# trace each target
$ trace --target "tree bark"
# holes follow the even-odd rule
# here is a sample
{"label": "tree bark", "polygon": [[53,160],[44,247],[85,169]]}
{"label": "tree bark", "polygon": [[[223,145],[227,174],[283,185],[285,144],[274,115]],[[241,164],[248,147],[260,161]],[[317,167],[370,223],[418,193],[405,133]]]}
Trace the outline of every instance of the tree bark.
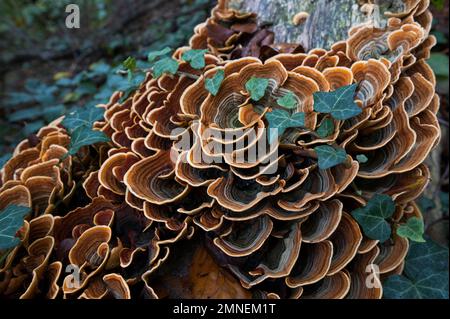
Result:
{"label": "tree bark", "polygon": [[[300,43],[306,51],[316,48],[330,49],[333,43],[346,39],[350,28],[363,23],[371,24],[376,27],[385,27],[387,20],[385,13],[387,11],[397,12],[404,5],[402,0],[379,0],[371,1],[375,4],[368,11],[363,9],[363,4],[370,2],[366,0],[228,0],[228,7],[243,12],[253,12],[258,14],[258,24],[269,24],[271,29],[275,34],[275,44],[288,43]],[[430,181],[423,195],[432,200],[435,207],[429,210],[425,215],[425,221],[427,225],[443,217],[439,198],[440,186],[440,167],[442,146],[438,145],[431,153],[425,162],[429,168],[431,173]],[[305,12],[310,15],[303,24],[294,25],[293,18],[298,12]]]}
{"label": "tree bark", "polygon": [[[364,0],[228,0],[228,7],[234,9],[244,12],[254,12],[258,14],[259,23],[272,25],[270,29],[275,32],[275,43],[300,43],[307,51],[314,48],[322,48],[329,49],[332,44],[338,41],[346,39],[350,28],[363,23],[369,23],[377,27],[385,27],[387,19],[383,12],[396,10],[403,5],[402,0],[375,0],[371,12],[362,12],[363,3],[369,2]],[[298,25],[294,25],[293,18],[298,12],[305,12],[310,15],[303,24]]]}

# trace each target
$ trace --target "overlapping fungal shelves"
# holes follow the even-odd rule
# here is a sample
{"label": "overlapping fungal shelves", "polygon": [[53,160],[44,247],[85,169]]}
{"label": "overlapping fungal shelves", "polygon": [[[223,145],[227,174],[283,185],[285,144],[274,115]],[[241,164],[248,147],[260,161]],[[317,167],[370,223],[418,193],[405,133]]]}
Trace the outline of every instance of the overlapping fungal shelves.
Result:
{"label": "overlapping fungal shelves", "polygon": [[[385,243],[368,237],[350,212],[365,205],[376,194],[388,194],[395,203],[395,211],[389,222],[394,226],[421,214],[414,201],[427,185],[430,170],[422,163],[439,140],[440,130],[436,115],[439,105],[434,74],[426,62],[435,40],[429,33],[432,19],[427,0],[404,0],[390,12],[376,8],[385,24],[361,23],[347,30],[342,38],[328,46],[316,47],[313,41],[279,44],[276,31],[263,24],[256,13],[238,11],[232,8],[243,1],[233,1],[230,9],[226,1],[220,1],[206,22],[196,27],[188,47],[178,48],[172,56],[179,62],[179,73],[155,78],[149,73],[136,92],[121,103],[122,92],[116,92],[104,106],[104,118],[93,125],[111,138],[111,142],[83,149],[76,155],[63,158],[71,138],[59,120],[40,130],[35,139],[21,142],[0,174],[0,210],[12,204],[32,207],[20,235],[21,243],[9,252],[0,271],[0,296],[8,298],[283,298],[381,298],[384,289],[365,286],[368,265],[377,264],[383,280],[387,275],[401,273],[409,244],[407,239],[394,234]],[[262,160],[242,163],[235,161],[236,154],[248,154],[266,135],[248,136],[243,147],[238,140],[222,140],[219,134],[232,129],[268,128],[267,114],[284,108],[276,103],[286,92],[293,92],[296,111],[304,113],[304,126],[287,128],[276,144],[276,158],[268,164]],[[356,83],[354,100],[361,113],[344,121],[316,111],[313,98],[316,92],[331,92]],[[320,168],[313,149],[321,145],[331,145],[345,150],[345,161],[326,169]],[[270,79],[262,98],[254,102],[246,90],[246,83],[253,77]],[[180,57],[189,49],[206,49],[204,69],[195,69]],[[210,148],[201,135],[208,129],[219,133],[215,140],[218,145],[232,144],[237,146],[230,152]],[[221,71],[224,77],[216,96],[205,89],[205,81]],[[178,149],[177,142],[187,133],[194,141],[189,149]],[[80,285],[73,285],[74,275],[66,272],[68,264],[80,269]],[[325,122],[333,128],[325,134],[316,133]],[[376,10],[367,4],[351,1],[355,7]],[[365,161],[358,161],[358,155],[364,155]]]}

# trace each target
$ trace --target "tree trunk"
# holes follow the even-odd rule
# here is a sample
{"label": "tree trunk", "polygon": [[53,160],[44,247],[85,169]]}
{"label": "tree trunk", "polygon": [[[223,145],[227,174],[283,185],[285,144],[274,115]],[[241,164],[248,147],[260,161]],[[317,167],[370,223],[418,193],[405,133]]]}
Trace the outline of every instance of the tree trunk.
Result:
{"label": "tree trunk", "polygon": [[[394,10],[403,5],[402,0],[374,0],[375,5],[362,6],[369,1],[359,0],[249,0],[228,0],[228,7],[234,9],[244,12],[254,12],[258,14],[259,23],[272,25],[270,29],[275,32],[275,43],[300,43],[307,51],[317,47],[329,49],[332,44],[336,42],[347,38],[348,30],[353,26],[365,23],[369,23],[377,27],[382,27],[386,25],[386,18],[383,12]],[[298,12],[305,12],[310,15],[303,24],[298,25],[294,25],[293,18]],[[369,9],[370,13],[365,9]]]}
{"label": "tree trunk", "polygon": [[[373,0],[374,5],[368,5],[368,0],[228,0],[228,7],[243,12],[254,12],[258,14],[258,23],[270,25],[270,29],[275,33],[275,44],[288,43],[300,43],[306,51],[316,48],[330,49],[331,45],[338,41],[345,40],[348,36],[348,32],[351,27],[364,23],[371,24],[376,27],[382,27],[386,25],[387,19],[384,13],[388,11],[397,11],[404,5],[402,0]],[[440,184],[440,174],[441,148],[439,144],[427,158],[426,163],[431,172],[431,178],[424,195],[433,201],[435,207],[429,210],[425,216],[427,226],[442,217],[441,203],[439,198]],[[293,24],[293,17],[299,12],[307,12],[309,16],[304,23],[297,25]]]}

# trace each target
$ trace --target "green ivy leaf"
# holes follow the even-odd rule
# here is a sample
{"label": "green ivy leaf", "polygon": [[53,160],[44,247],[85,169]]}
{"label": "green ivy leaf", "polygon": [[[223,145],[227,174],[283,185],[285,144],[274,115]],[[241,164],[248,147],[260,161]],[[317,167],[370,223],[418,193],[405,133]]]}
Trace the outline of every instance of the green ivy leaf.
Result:
{"label": "green ivy leaf", "polygon": [[383,289],[384,297],[388,299],[449,299],[448,290],[448,272],[439,272],[437,273],[430,273],[418,279],[410,279],[401,275],[394,275],[387,278],[383,285]]}
{"label": "green ivy leaf", "polygon": [[263,78],[252,77],[251,79],[246,82],[245,87],[248,93],[250,93],[251,99],[255,101],[259,101],[265,94],[265,90],[266,90],[269,84],[269,79]]}
{"label": "green ivy leaf", "polygon": [[305,124],[305,114],[302,112],[297,112],[292,114],[290,119],[289,126],[286,128],[303,127]]}
{"label": "green ivy leaf", "polygon": [[93,76],[103,76],[108,74],[111,70],[111,66],[104,62],[100,61],[92,64],[89,66],[89,70],[92,72]]}
{"label": "green ivy leaf", "polygon": [[420,242],[425,242],[425,241],[423,237],[424,231],[424,223],[422,219],[417,217],[412,217],[407,220],[405,224],[400,224],[397,229],[396,232],[399,236],[403,237],[408,238],[413,241]]}
{"label": "green ivy leaf", "polygon": [[123,81],[123,78],[119,76],[117,79],[120,85],[117,89],[118,91],[122,91],[123,93],[122,97],[120,98],[119,103],[122,103],[126,101],[140,86],[145,78],[145,74],[143,73],[137,73],[132,77],[131,82],[129,78],[128,81]]}
{"label": "green ivy leaf", "polygon": [[214,96],[216,96],[224,79],[224,70],[218,70],[212,78],[206,78],[205,81],[205,88]]}
{"label": "green ivy leaf", "polygon": [[391,236],[391,226],[385,219],[392,217],[395,210],[395,204],[389,195],[381,194],[375,194],[369,201],[365,207],[354,210],[351,214],[360,225],[365,235],[372,239],[379,240],[380,242],[384,242]]}
{"label": "green ivy leaf", "polygon": [[11,93],[6,93],[7,99],[5,99],[4,104],[2,107],[5,106],[9,106],[9,107],[18,105],[22,104],[31,103],[35,101],[35,97],[31,94],[22,92],[9,92]]}
{"label": "green ivy leaf", "polygon": [[175,75],[178,70],[179,65],[177,61],[176,60],[172,58],[166,57],[156,62],[153,66],[153,77],[158,78],[164,74],[170,74]]}
{"label": "green ivy leaf", "polygon": [[8,249],[16,246],[20,241],[16,236],[17,231],[23,226],[24,222],[24,217],[30,213],[30,208],[23,206],[10,205],[0,212],[0,249]]}
{"label": "green ivy leaf", "polygon": [[360,163],[366,163],[368,160],[367,156],[363,154],[358,154],[356,157],[357,161]]}
{"label": "green ivy leaf", "polygon": [[289,109],[293,109],[297,107],[297,101],[296,97],[293,92],[289,92],[282,97],[277,99],[277,103],[278,105]]}
{"label": "green ivy leaf", "polygon": [[46,124],[45,122],[41,120],[36,120],[38,121],[28,122],[26,125],[23,129],[23,132],[25,136],[36,133],[40,129]]}
{"label": "green ivy leaf", "polygon": [[323,120],[316,132],[321,138],[325,138],[332,134],[334,132],[334,128],[335,129],[333,120],[329,118],[328,118],[324,120]]}
{"label": "green ivy leaf", "polygon": [[271,112],[267,112],[265,116],[269,124],[268,129],[269,127],[268,136],[269,143],[272,143],[277,135],[277,134],[272,134],[273,129],[277,129],[278,136],[281,136],[287,128],[300,127],[304,127],[305,118],[305,114],[302,112],[295,113],[291,115],[291,114],[284,110],[276,109]]}
{"label": "green ivy leaf", "polygon": [[171,53],[172,49],[169,47],[167,47],[163,49],[158,51],[153,51],[149,53],[148,52],[147,60],[148,58],[148,62],[153,62],[159,58],[167,55]]}
{"label": "green ivy leaf", "polygon": [[449,262],[449,250],[429,240],[428,239],[425,243],[411,242],[409,250],[405,260],[405,266],[404,273],[411,278],[419,278],[424,273],[435,273],[440,271],[444,271],[448,272]]}
{"label": "green ivy leaf", "polygon": [[87,126],[80,126],[73,131],[71,135],[71,142],[70,142],[68,155],[73,155],[77,153],[81,147],[103,142],[108,142],[111,140],[103,132],[94,130]]}
{"label": "green ivy leaf", "polygon": [[12,113],[8,116],[8,120],[11,122],[18,122],[25,121],[38,118],[42,116],[43,114],[43,108],[40,104],[39,106],[27,108],[16,111]]}
{"label": "green ivy leaf", "polygon": [[345,161],[347,157],[345,150],[340,148],[338,149],[328,145],[322,145],[314,148],[317,154],[318,158],[318,165],[320,169],[327,169],[335,166]]}
{"label": "green ivy leaf", "polygon": [[57,105],[49,106],[45,108],[45,114],[43,114],[43,116],[46,121],[50,122],[64,114],[66,110],[65,106],[61,104],[62,105]]}
{"label": "green ivy leaf", "polygon": [[76,93],[80,96],[82,97],[85,96],[95,94],[97,91],[98,90],[96,84],[86,81],[81,83],[80,84],[76,89]]}
{"label": "green ivy leaf", "polygon": [[195,69],[203,69],[205,66],[205,54],[208,50],[200,50],[190,49],[192,50],[185,51],[182,55],[182,60],[189,62],[190,66]]}
{"label": "green ivy leaf", "polygon": [[70,92],[66,94],[63,99],[63,103],[72,103],[77,101],[82,97],[76,92]]}
{"label": "green ivy leaf", "polygon": [[135,71],[137,66],[137,62],[135,58],[130,56],[129,56],[122,64],[126,70],[133,72]]}
{"label": "green ivy leaf", "polygon": [[314,111],[322,113],[330,113],[332,117],[338,120],[345,120],[355,116],[361,113],[362,111],[354,101],[354,97],[357,86],[356,82],[355,84],[350,85],[338,88],[337,90],[330,92],[316,92],[313,94],[314,102]]}
{"label": "green ivy leaf", "polygon": [[131,86],[123,90],[123,94],[121,98],[119,99],[119,103],[122,103],[126,101],[138,88],[138,86],[134,85]]}
{"label": "green ivy leaf", "polygon": [[64,119],[61,124],[70,132],[81,126],[85,126],[92,127],[93,123],[96,121],[103,119],[104,113],[104,109],[96,107],[88,107],[81,110],[74,111],[68,114]]}
{"label": "green ivy leaf", "polygon": [[448,269],[448,256],[449,258],[448,249],[441,246],[431,241],[427,241],[424,243],[410,242],[410,248],[405,260],[405,264],[404,275],[398,275],[390,276],[383,284],[385,298],[399,299],[410,298],[435,299],[449,299],[448,288],[449,276]]}

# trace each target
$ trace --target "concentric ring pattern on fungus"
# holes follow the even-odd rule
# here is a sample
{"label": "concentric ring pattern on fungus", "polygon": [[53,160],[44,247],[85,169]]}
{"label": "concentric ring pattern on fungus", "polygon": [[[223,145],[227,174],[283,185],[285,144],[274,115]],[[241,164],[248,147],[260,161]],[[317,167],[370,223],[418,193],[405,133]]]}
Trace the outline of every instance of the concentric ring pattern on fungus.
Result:
{"label": "concentric ring pattern on fungus", "polygon": [[[375,193],[386,193],[395,201],[396,209],[391,223],[397,224],[412,216],[422,216],[415,201],[427,184],[430,170],[422,163],[441,136],[436,114],[439,105],[434,74],[426,62],[436,38],[429,34],[431,19],[427,0],[405,1],[404,12],[389,13],[388,25],[381,30],[365,24],[351,29],[346,40],[334,44],[330,50],[317,48],[305,53],[296,45],[276,47],[270,32],[257,25],[257,16],[228,10],[222,0],[207,21],[197,27],[188,47],[179,48],[172,56],[180,62],[179,74],[155,79],[149,74],[136,92],[121,104],[119,91],[104,106],[104,119],[93,126],[111,137],[111,143],[83,149],[78,157],[67,157],[61,164],[59,160],[66,152],[71,139],[58,120],[39,131],[35,140],[22,142],[0,173],[0,210],[11,204],[33,207],[21,232],[22,243],[10,252],[0,272],[0,295],[7,298],[315,298],[381,298],[383,289],[366,287],[367,265],[378,264],[382,280],[388,275],[402,272],[409,240],[394,235],[384,244],[366,237],[350,212],[365,205]],[[238,137],[234,140],[215,139],[216,144],[237,146],[231,152],[212,150],[201,136],[207,129],[221,133],[228,129],[268,128],[264,113],[282,107],[273,102],[288,90],[295,94],[298,112],[305,112],[305,128],[289,128],[277,144],[275,160],[268,163],[262,159],[243,163],[235,160],[236,154],[248,154],[265,135]],[[362,111],[359,115],[345,121],[333,119],[334,131],[327,137],[319,137],[315,131],[325,119],[324,114],[315,112],[313,94],[318,91],[327,92],[356,83],[355,101]],[[346,150],[347,161],[328,169],[319,169],[313,148],[324,144],[334,144]],[[270,78],[269,84],[262,99],[254,104],[245,89],[245,83],[253,77]],[[190,49],[207,49],[205,68],[197,71],[181,59],[182,53]],[[224,79],[217,95],[213,96],[205,89],[205,79],[212,77],[219,69],[224,71]],[[188,134],[193,142],[189,149],[179,149],[177,142]],[[67,269],[68,265],[79,268],[78,278]],[[355,157],[361,153],[369,160],[360,164]],[[248,141],[239,148],[240,137]],[[194,160],[195,154],[201,154],[201,160]]]}

